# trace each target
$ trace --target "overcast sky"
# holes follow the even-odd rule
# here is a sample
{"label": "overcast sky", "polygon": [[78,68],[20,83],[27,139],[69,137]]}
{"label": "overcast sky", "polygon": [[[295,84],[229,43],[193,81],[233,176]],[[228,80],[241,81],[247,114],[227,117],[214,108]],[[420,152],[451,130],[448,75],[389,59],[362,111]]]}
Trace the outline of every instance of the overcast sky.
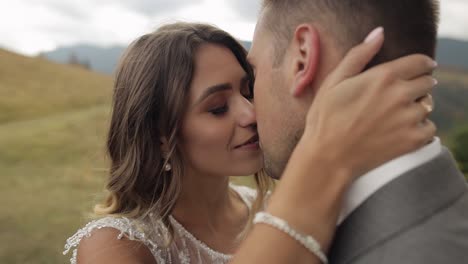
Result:
{"label": "overcast sky", "polygon": [[[252,39],[259,4],[259,0],[10,0],[0,0],[0,46],[23,54],[34,55],[42,51],[52,50],[59,46],[86,43],[107,46],[116,44],[125,45],[138,36],[155,28],[162,23],[180,20],[212,23],[226,30],[238,38],[245,40]],[[460,39],[468,40],[468,0],[441,0],[441,23],[439,31],[441,36],[447,36]]]}

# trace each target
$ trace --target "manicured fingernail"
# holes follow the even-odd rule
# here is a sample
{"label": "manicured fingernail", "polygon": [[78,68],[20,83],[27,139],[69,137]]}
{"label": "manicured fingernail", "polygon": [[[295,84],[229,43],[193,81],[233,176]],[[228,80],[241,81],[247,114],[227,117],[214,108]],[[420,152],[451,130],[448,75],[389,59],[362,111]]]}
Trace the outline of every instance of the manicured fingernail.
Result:
{"label": "manicured fingernail", "polygon": [[364,42],[367,43],[371,42],[375,39],[380,35],[383,33],[383,27],[379,27],[375,29],[366,37],[366,38]]}
{"label": "manicured fingernail", "polygon": [[436,86],[438,84],[438,80],[434,78],[433,79],[434,86]]}
{"label": "manicured fingernail", "polygon": [[422,106],[425,108],[428,113],[434,112],[433,111],[434,109],[432,105],[424,101],[421,101]]}
{"label": "manicured fingernail", "polygon": [[438,66],[438,65],[437,61],[433,60],[432,62],[432,66],[435,68],[439,67]]}

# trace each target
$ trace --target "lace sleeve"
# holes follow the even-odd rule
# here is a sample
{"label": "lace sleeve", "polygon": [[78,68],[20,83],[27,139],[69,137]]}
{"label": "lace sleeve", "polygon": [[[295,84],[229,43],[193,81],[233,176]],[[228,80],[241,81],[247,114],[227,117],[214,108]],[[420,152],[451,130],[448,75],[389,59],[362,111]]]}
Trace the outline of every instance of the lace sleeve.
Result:
{"label": "lace sleeve", "polygon": [[156,242],[148,238],[141,226],[137,225],[134,221],[124,217],[106,217],[101,219],[90,222],[84,227],[78,230],[74,235],[67,239],[65,246],[64,255],[68,254],[69,251],[73,249],[73,253],[70,259],[70,264],[76,264],[77,252],[77,248],[81,240],[85,237],[91,237],[93,230],[110,227],[120,231],[120,234],[115,239],[121,239],[125,236],[126,238],[144,243],[150,250],[158,263],[165,263],[162,253]]}

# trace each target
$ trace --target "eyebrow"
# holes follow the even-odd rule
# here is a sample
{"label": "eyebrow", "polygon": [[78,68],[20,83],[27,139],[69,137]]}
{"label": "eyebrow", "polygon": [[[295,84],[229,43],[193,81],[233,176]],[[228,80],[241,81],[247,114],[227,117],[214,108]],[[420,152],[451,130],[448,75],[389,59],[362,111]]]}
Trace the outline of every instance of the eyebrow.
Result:
{"label": "eyebrow", "polygon": [[203,93],[198,99],[194,105],[196,105],[200,103],[205,99],[211,95],[215,93],[223,91],[232,89],[232,88],[231,84],[227,83],[223,83],[225,84],[220,84],[212,86],[206,89]]}

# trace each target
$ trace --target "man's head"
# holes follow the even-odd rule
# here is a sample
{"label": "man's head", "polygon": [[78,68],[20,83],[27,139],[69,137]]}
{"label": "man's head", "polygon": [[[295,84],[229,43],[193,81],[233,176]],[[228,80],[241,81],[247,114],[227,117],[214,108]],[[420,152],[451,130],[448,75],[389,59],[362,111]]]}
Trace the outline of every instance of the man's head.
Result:
{"label": "man's head", "polygon": [[280,177],[292,151],[303,133],[306,115],[315,94],[323,81],[350,49],[362,41],[371,30],[379,26],[384,26],[386,41],[381,51],[371,62],[368,67],[414,53],[420,53],[434,57],[436,41],[439,3],[435,0],[287,0],[264,0],[257,25],[249,59],[255,69],[256,80],[254,91],[259,134],[265,157],[265,168],[272,177]]}

